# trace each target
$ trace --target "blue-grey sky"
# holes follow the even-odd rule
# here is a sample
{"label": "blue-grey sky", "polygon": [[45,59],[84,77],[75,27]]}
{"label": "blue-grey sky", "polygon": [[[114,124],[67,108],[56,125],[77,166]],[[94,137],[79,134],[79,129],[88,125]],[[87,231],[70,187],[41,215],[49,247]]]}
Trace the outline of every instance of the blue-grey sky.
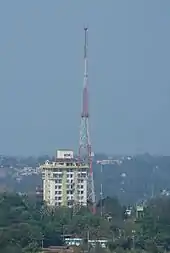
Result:
{"label": "blue-grey sky", "polygon": [[42,0],[30,1],[16,0],[0,0],[0,113],[1,117],[0,126],[0,154],[19,154],[30,155],[35,154],[54,153],[56,148],[78,148],[81,101],[81,94],[83,83],[83,49],[84,37],[83,26],[88,23],[89,31],[89,77],[91,138],[94,152],[121,153],[134,153],[147,151],[153,153],[170,154],[170,39],[170,0],[163,0],[106,0],[81,1],[55,0],[46,1]]}

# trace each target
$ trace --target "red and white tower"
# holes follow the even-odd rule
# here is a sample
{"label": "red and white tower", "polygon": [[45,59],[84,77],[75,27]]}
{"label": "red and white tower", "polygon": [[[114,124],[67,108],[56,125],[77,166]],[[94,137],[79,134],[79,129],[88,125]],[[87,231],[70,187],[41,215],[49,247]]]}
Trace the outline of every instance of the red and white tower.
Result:
{"label": "red and white tower", "polygon": [[79,158],[89,165],[88,182],[88,201],[92,206],[92,210],[94,214],[96,212],[95,197],[94,182],[93,178],[92,157],[91,144],[90,140],[89,127],[89,118],[88,97],[88,59],[87,55],[88,37],[88,28],[84,28],[85,35],[84,54],[84,78],[83,91],[82,104],[81,123],[80,130],[79,151]]}

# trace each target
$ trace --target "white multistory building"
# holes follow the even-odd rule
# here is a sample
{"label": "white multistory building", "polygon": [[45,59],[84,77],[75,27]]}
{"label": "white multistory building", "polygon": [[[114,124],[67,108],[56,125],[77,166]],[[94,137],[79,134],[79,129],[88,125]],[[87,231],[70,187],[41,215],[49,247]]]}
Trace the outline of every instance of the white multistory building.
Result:
{"label": "white multistory building", "polygon": [[43,188],[43,198],[47,205],[54,206],[66,206],[71,207],[75,204],[83,206],[87,206],[87,179],[89,167],[88,165],[81,162],[74,158],[73,151],[67,150],[57,150],[56,157],[55,161],[46,161],[40,168],[42,172]]}

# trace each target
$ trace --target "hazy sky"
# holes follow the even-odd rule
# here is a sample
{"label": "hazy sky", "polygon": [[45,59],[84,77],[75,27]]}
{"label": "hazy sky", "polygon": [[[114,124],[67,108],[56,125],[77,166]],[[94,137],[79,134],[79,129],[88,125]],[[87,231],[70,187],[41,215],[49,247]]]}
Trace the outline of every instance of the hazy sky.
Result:
{"label": "hazy sky", "polygon": [[48,1],[42,0],[30,1],[16,0],[0,0],[0,113],[1,117],[0,126],[0,154],[20,154],[29,155],[33,154],[54,153],[56,148],[78,148],[81,102],[81,94],[83,83],[83,53],[84,33],[83,28],[86,23],[89,27],[89,76],[91,127],[91,138],[94,152],[125,153],[147,152],[166,154],[170,154],[170,14],[170,0],[92,0],[85,1],[75,0],[52,0]]}

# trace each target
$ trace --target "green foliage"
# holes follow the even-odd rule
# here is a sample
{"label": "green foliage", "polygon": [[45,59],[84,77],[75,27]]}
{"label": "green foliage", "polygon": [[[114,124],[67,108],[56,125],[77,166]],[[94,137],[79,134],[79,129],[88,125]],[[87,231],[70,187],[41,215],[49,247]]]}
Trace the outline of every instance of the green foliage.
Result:
{"label": "green foliage", "polygon": [[16,194],[4,194],[0,195],[0,252],[11,253],[25,253],[38,252],[43,246],[45,247],[63,244],[62,236],[68,234],[84,238],[84,243],[82,247],[87,250],[87,236],[89,233],[90,239],[108,239],[107,250],[100,247],[100,245],[96,245],[96,248],[90,247],[90,252],[121,252],[145,252],[156,253],[168,251],[170,248],[170,198],[165,198],[153,199],[147,203],[142,216],[137,220],[133,216],[129,218],[124,216],[124,212],[125,208],[120,205],[119,201],[115,198],[106,198],[103,202],[103,217],[100,216],[100,205],[97,206],[97,215],[92,215],[87,209],[83,208],[74,216],[71,209],[63,208],[49,208],[43,203],[38,203],[35,199],[31,199],[25,196],[21,197]]}
{"label": "green foliage", "polygon": [[[42,247],[42,246],[47,247],[53,245],[63,245],[62,236],[66,234],[71,234],[78,237],[87,238],[87,233],[89,230],[91,239],[106,238],[112,238],[113,234],[113,227],[115,228],[112,221],[108,221],[107,216],[103,218],[98,215],[94,215],[83,207],[74,217],[71,209],[65,208],[49,208],[43,203],[37,203],[35,199],[31,199],[26,196],[20,196],[16,194],[7,194],[5,193],[0,196],[0,248],[6,252],[11,250],[20,252],[20,248],[24,252],[33,252]],[[108,198],[105,202],[103,207],[107,210],[107,213],[118,220],[120,220],[122,210],[120,205],[117,200]],[[115,209],[111,208],[114,204]],[[7,247],[11,249],[7,251]]]}

